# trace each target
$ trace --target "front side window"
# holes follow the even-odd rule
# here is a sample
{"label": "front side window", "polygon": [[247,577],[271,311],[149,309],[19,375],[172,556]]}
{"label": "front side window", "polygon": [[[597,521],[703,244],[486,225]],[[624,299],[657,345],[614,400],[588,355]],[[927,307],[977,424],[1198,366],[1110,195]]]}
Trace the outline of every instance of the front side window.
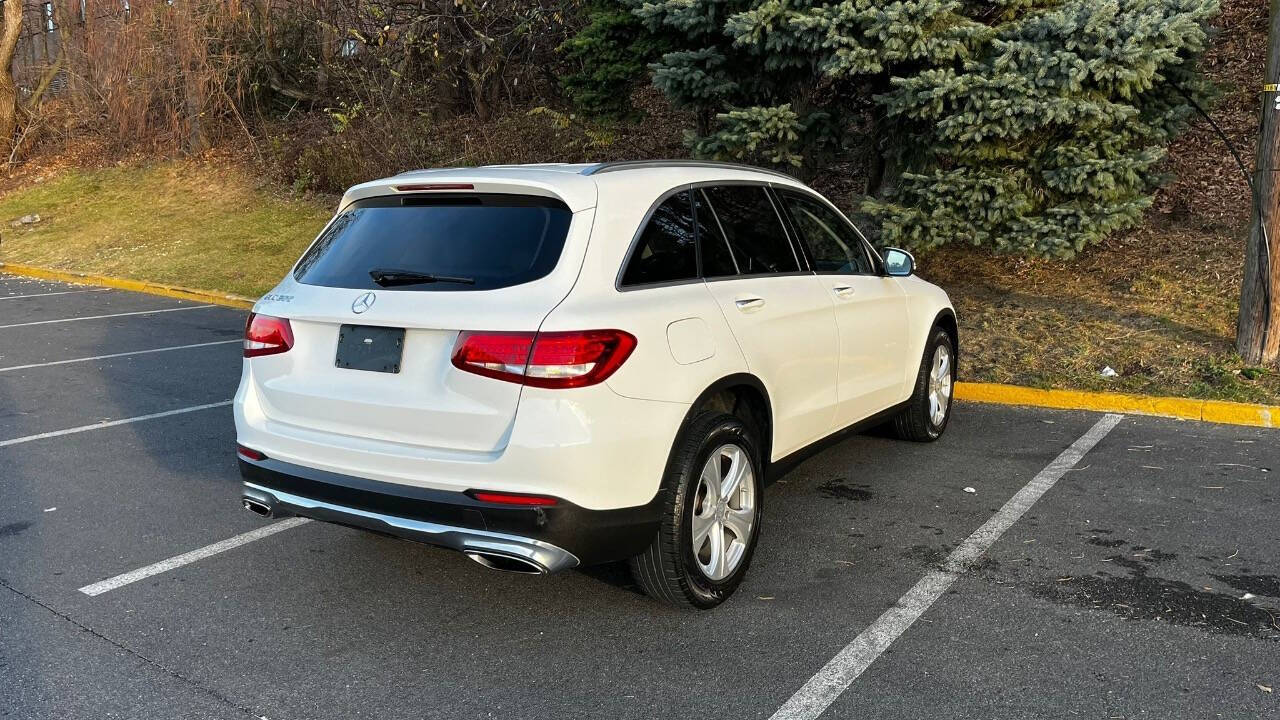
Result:
{"label": "front side window", "polygon": [[798,234],[807,247],[816,272],[860,274],[871,274],[874,270],[859,236],[847,223],[829,208],[816,200],[795,193],[785,192],[780,195]]}
{"label": "front side window", "polygon": [[[728,185],[705,188],[705,196],[731,253],[738,274],[747,275],[796,272],[800,269],[798,260],[787,237],[785,230],[765,188],[761,186]],[[704,243],[704,271],[707,276],[715,276],[707,264],[706,243]]]}
{"label": "front side window", "polygon": [[622,277],[621,286],[630,286],[696,279],[698,275],[693,213],[689,191],[684,190],[668,198],[654,211],[644,229],[632,253]]}
{"label": "front side window", "polygon": [[358,200],[336,217],[298,263],[294,275],[299,282],[310,285],[357,289],[394,288],[417,291],[458,291],[498,289],[530,282],[548,275],[559,261],[573,214],[562,202],[544,197],[492,194],[461,196],[389,196]]}

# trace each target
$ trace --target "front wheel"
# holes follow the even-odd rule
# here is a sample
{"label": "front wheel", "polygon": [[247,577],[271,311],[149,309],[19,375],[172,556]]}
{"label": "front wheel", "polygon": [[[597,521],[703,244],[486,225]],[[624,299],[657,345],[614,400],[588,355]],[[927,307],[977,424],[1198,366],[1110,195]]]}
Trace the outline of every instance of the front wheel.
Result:
{"label": "front wheel", "polygon": [[676,605],[707,609],[722,603],[738,588],[752,557],[759,531],[762,500],[761,457],[757,443],[747,425],[731,414],[707,411],[694,418],[677,442],[663,487],[666,497],[660,529],[651,546],[642,554],[631,559],[633,577],[648,596]]}
{"label": "front wheel", "polygon": [[920,442],[930,442],[938,439],[946,428],[951,412],[955,370],[955,349],[949,333],[936,326],[932,331],[922,359],[913,394],[904,410],[893,419],[893,427],[896,435],[902,439]]}

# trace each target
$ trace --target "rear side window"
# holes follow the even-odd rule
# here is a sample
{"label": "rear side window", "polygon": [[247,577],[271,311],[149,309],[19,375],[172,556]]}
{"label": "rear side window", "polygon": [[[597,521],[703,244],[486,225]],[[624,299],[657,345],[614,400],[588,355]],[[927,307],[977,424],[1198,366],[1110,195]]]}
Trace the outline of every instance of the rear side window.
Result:
{"label": "rear side window", "polygon": [[[799,264],[780,219],[764,187],[758,186],[719,186],[704,189],[712,210],[731,252],[739,274],[748,275],[799,272]],[[709,277],[715,275],[708,269],[706,273]]]}
{"label": "rear side window", "polygon": [[869,257],[859,236],[853,228],[829,208],[816,200],[792,193],[783,193],[782,198],[799,235],[808,248],[815,272],[870,274],[873,270]]}
{"label": "rear side window", "polygon": [[694,279],[698,277],[693,215],[689,191],[682,191],[665,200],[653,213],[633,251],[623,275],[621,285],[628,286]]}
{"label": "rear side window", "polygon": [[336,217],[299,262],[294,277],[304,284],[355,289],[389,288],[418,291],[456,291],[496,289],[527,283],[545,276],[557,265],[573,215],[565,204],[553,199],[531,196],[482,194],[463,196],[391,196],[359,200]]}

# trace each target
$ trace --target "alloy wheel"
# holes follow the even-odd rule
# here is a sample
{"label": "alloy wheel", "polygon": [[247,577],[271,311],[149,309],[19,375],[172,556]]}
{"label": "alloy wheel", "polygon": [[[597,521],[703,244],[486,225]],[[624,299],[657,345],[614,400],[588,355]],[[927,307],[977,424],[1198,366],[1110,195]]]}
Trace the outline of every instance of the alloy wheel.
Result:
{"label": "alloy wheel", "polygon": [[929,413],[932,424],[936,427],[941,427],[945,419],[952,395],[953,385],[951,352],[947,346],[940,343],[935,350],[931,364],[928,385]]}
{"label": "alloy wheel", "polygon": [[713,451],[702,468],[695,494],[691,527],[694,559],[702,572],[711,581],[720,581],[730,576],[741,564],[748,549],[757,514],[756,487],[751,459],[746,450],[734,444],[724,444]]}

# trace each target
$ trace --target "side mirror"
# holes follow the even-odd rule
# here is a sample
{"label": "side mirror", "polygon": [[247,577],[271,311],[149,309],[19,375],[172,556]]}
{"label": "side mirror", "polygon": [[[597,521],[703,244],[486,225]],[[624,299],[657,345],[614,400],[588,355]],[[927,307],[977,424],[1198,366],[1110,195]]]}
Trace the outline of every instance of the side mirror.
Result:
{"label": "side mirror", "polygon": [[883,250],[882,258],[886,275],[897,277],[906,277],[913,274],[915,266],[914,257],[907,251],[897,248],[890,247]]}

